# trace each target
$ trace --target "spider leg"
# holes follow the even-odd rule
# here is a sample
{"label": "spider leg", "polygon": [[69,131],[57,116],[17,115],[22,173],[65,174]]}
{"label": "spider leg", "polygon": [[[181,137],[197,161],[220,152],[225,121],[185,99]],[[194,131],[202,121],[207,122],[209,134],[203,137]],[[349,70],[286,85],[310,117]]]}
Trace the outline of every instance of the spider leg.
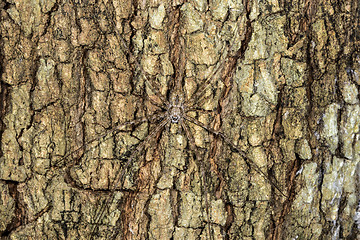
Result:
{"label": "spider leg", "polygon": [[[213,81],[220,70],[229,69],[234,69],[234,67],[236,63],[239,58],[243,57],[243,54],[239,54],[242,52],[242,48],[240,48],[236,51],[234,55],[230,53],[232,48],[239,42],[234,41],[228,48],[228,52],[225,57],[226,50],[223,55],[222,53],[222,58],[220,61],[220,63],[216,68],[208,79],[200,85],[196,92],[185,102],[185,106],[190,108],[197,104],[199,101],[203,96],[206,90],[212,81]],[[237,31],[238,27],[237,25],[233,32]],[[222,78],[224,77],[223,75]]]}
{"label": "spider leg", "polygon": [[188,109],[185,111],[186,113],[189,112],[194,112],[192,111],[200,112],[206,114],[210,114],[214,112],[213,110],[208,110],[197,107],[198,108],[193,107],[195,108]]}
{"label": "spider leg", "polygon": [[[159,88],[156,83],[151,79],[153,78],[149,78],[144,74],[143,74],[145,81],[146,82],[147,82],[151,90],[159,97],[162,102],[163,107],[164,106],[168,106],[169,104],[169,102],[167,101],[165,96],[158,90]],[[134,63],[135,62],[136,67],[140,72],[141,73],[145,73],[145,72],[142,66],[138,60],[139,59],[133,58],[135,59]],[[128,45],[118,32],[116,30],[118,38],[120,39],[119,42],[121,42],[123,45],[125,49],[129,49],[129,47]],[[129,51],[128,53],[130,57],[133,57],[133,54]]]}
{"label": "spider leg", "polygon": [[200,106],[202,106],[205,101],[206,101],[213,97],[210,95],[206,96],[202,95],[204,96],[201,96],[197,102],[197,104],[192,104],[192,107],[188,108],[185,109],[185,112],[194,111],[200,111],[210,113],[208,112],[213,112],[213,110],[206,110],[199,107]]}
{"label": "spider leg", "polygon": [[270,182],[269,183],[285,197],[287,198],[288,196],[282,192],[278,186],[272,181],[270,179],[267,174],[266,175],[257,164],[252,160],[247,157],[245,152],[243,151],[221,132],[216,130],[211,127],[206,125],[195,119],[184,114],[184,119],[195,124],[213,134],[216,136],[220,136],[229,146],[238,152],[251,167],[266,179]]}
{"label": "spider leg", "polygon": [[148,92],[147,94],[145,90],[145,95],[148,100],[149,100],[151,104],[161,109],[166,110],[167,108],[167,106],[162,103],[160,104],[152,99],[148,94]]}
{"label": "spider leg", "polygon": [[200,163],[200,169],[202,177],[200,178],[202,179],[201,182],[205,197],[206,214],[207,216],[209,236],[212,237],[209,239],[213,239],[211,232],[210,218],[209,203],[208,198],[208,194],[206,186],[205,187],[206,182],[205,180],[206,176],[204,168],[204,163],[200,159],[195,142],[194,136],[193,135],[189,129],[188,125],[183,121],[180,121],[180,123],[185,132],[188,139],[189,139],[190,145],[191,150],[195,153],[196,157],[196,158]]}
{"label": "spider leg", "polygon": [[152,115],[131,121],[126,122],[118,125],[112,128],[107,130],[102,134],[92,139],[87,142],[82,146],[66,154],[60,159],[54,163],[54,165],[58,165],[68,157],[80,151],[86,147],[87,145],[97,141],[107,136],[107,135],[116,131],[120,131],[122,129],[121,128],[132,125],[136,125],[140,124],[144,122],[150,122],[154,120],[159,118],[163,118],[165,115],[165,113],[154,113]]}
{"label": "spider leg", "polygon": [[[159,97],[162,102],[162,105],[167,107],[169,104],[169,103],[166,99],[164,95],[158,90],[159,88],[156,83],[151,79],[153,78],[148,78],[144,73],[145,82],[147,82],[151,90],[152,91]],[[141,65],[136,61],[137,68],[138,66],[143,73],[143,71]]]}
{"label": "spider leg", "polygon": [[160,122],[160,123],[146,138],[142,140],[142,141],[136,148],[132,153],[129,159],[121,170],[119,169],[115,175],[119,175],[119,177],[115,180],[114,180],[112,188],[110,193],[105,202],[100,208],[93,224],[93,228],[91,231],[90,239],[93,239],[99,223],[103,217],[104,213],[108,210],[111,203],[114,200],[116,188],[120,185],[123,179],[126,170],[131,164],[134,160],[134,158],[138,152],[140,152],[148,142],[148,141],[162,130],[170,121],[167,117]]}
{"label": "spider leg", "polygon": [[219,71],[224,68],[226,62],[226,58],[223,58],[222,62],[219,64],[211,75],[211,77],[201,84],[197,90],[190,98],[186,100],[184,104],[185,106],[190,108],[197,104],[204,94],[207,88],[210,84],[215,78]]}

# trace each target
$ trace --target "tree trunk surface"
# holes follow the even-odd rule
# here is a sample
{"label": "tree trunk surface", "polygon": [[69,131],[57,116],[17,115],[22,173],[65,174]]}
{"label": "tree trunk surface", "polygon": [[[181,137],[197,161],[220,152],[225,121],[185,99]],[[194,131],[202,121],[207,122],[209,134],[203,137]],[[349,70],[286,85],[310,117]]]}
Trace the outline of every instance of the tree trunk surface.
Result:
{"label": "tree trunk surface", "polygon": [[339,1],[203,0],[145,1],[127,0],[50,0],[46,1],[0,0],[1,11],[0,68],[1,76],[0,93],[0,239],[304,239],[359,239],[360,221],[360,23],[359,0]]}

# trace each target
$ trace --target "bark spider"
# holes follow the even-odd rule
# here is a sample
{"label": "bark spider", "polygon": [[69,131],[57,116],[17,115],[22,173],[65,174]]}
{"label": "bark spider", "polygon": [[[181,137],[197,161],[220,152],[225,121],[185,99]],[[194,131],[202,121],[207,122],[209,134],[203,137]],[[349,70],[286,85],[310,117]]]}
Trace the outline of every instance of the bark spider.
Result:
{"label": "bark spider", "polygon": [[[213,161],[210,165],[212,169],[204,168],[204,151],[197,146],[190,125],[196,126],[210,133],[214,138],[225,142],[233,151],[238,153],[248,166],[260,174],[263,178],[268,180],[271,186],[284,196],[280,189],[258,165],[248,157],[244,151],[227,136],[216,128],[202,122],[188,113],[193,112],[201,112],[200,105],[209,98],[205,93],[216,77],[226,84],[231,85],[232,77],[238,60],[243,58],[249,39],[248,33],[246,33],[240,48],[220,61],[210,75],[196,90],[191,96],[186,96],[183,86],[186,60],[184,45],[184,40],[179,35],[178,26],[173,29],[175,33],[168,41],[172,44],[170,56],[172,64],[176,70],[172,78],[172,84],[166,94],[162,94],[159,87],[152,77],[147,77],[139,61],[133,61],[134,67],[133,72],[137,69],[143,77],[144,83],[157,98],[152,98],[144,89],[144,98],[158,110],[146,116],[122,123],[110,128],[84,144],[90,146],[87,151],[91,151],[91,144],[95,142],[104,142],[109,135],[114,135],[122,131],[129,126],[138,126],[145,122],[150,123],[156,122],[154,127],[150,129],[148,135],[140,140],[135,149],[125,156],[125,161],[122,166],[114,170],[115,179],[107,180],[107,185],[110,190],[109,195],[95,214],[90,237],[94,239],[98,231],[98,226],[118,197],[116,193],[120,189],[124,192],[121,198],[122,212],[141,208],[141,214],[137,217],[138,213],[124,214],[120,217],[123,230],[122,235],[126,238],[136,234],[141,226],[146,227],[140,220],[133,220],[143,218],[147,215],[154,215],[162,213],[147,213],[147,207],[153,203],[154,196],[165,194],[168,199],[180,199],[183,203],[186,199],[178,193],[173,193],[176,183],[171,178],[182,179],[188,189],[196,177],[192,176],[195,168],[200,168],[198,178],[201,187],[200,194],[203,199],[197,200],[195,194],[193,198],[200,203],[200,208],[205,208],[201,216],[203,220],[193,228],[204,228],[212,240],[220,224],[214,220],[210,208],[214,208],[208,195],[209,185],[205,179],[209,177],[205,169],[212,171],[219,179],[218,188],[224,189],[224,178]],[[137,164],[137,157],[149,143],[155,140],[161,141],[160,135],[163,134],[163,129],[171,125],[175,125],[185,133],[188,144],[193,160],[196,166],[192,166],[189,159],[186,166],[173,170],[169,167],[164,167],[165,163],[158,161],[160,172],[146,165],[155,164],[154,161],[140,160],[142,166],[136,166],[136,177],[131,175],[129,168],[134,167],[131,165]],[[186,211],[180,207],[171,206],[173,226],[183,226],[182,219],[177,219],[178,211]],[[166,181],[162,182],[162,175],[167,175],[166,171],[177,171]],[[131,177],[136,178],[137,188],[127,187]],[[145,201],[140,199],[144,191],[148,197]],[[153,158],[157,157],[159,150],[153,152]],[[225,86],[222,94],[226,95],[228,90]],[[223,190],[218,190],[220,196]],[[134,203],[136,196],[140,197]],[[124,49],[130,49],[127,45]],[[131,54],[127,57],[131,59]],[[151,182],[146,177],[151,178]],[[221,198],[217,195],[216,199]],[[114,232],[113,236],[118,235]],[[178,176],[182,174],[187,176]]]}

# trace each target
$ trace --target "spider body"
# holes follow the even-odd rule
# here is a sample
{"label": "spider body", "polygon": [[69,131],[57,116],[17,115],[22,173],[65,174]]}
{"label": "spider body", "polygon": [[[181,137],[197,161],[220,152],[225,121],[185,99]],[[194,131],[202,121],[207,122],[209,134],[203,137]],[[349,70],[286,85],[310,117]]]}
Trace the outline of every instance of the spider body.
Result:
{"label": "spider body", "polygon": [[170,97],[170,101],[168,105],[167,115],[169,119],[172,123],[178,123],[183,120],[183,115],[185,111],[184,99],[182,95],[177,92]]}

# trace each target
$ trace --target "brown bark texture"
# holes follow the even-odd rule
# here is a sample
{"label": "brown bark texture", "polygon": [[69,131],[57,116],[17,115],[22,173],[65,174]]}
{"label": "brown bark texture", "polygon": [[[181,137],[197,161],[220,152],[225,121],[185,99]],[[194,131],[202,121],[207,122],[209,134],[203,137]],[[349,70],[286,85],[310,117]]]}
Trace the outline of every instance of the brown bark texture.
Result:
{"label": "brown bark texture", "polygon": [[178,0],[170,1],[148,0],[0,0],[0,227],[0,239],[277,239],[359,239],[360,221],[360,25],[359,0],[331,0],[323,1],[301,0],[286,1],[278,0]]}

